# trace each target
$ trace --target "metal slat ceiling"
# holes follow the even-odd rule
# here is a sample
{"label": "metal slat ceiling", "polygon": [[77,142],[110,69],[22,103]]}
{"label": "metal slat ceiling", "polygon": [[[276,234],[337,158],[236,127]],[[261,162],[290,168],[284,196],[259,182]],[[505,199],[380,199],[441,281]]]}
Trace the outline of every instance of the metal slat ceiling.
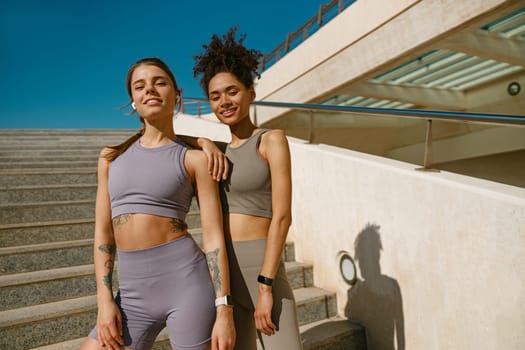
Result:
{"label": "metal slat ceiling", "polygon": [[[523,66],[495,60],[491,58],[477,56],[444,48],[432,50],[372,78],[366,83],[373,84],[382,84],[380,86],[428,88],[453,91],[464,91],[481,86],[502,78],[525,70],[525,58]],[[525,7],[483,26],[474,33],[477,39],[490,38],[491,40],[506,41],[525,46]],[[365,96],[340,94],[324,101],[323,104],[369,107],[396,108],[426,108],[424,105],[417,106],[402,100],[402,96],[396,101],[371,98]],[[523,49],[523,57],[525,57],[525,48]],[[359,84],[354,88],[359,89]]]}

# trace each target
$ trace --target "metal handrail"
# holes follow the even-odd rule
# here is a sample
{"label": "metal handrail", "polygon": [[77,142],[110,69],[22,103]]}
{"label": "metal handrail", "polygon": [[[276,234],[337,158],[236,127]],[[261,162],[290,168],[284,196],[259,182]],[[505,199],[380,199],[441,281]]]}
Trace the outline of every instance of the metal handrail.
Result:
{"label": "metal handrail", "polygon": [[[403,109],[382,108],[347,106],[315,104],[296,103],[261,101],[253,101],[252,105],[259,106],[285,108],[290,109],[311,111],[310,124],[313,124],[313,111],[334,112],[374,116],[391,116],[403,118],[421,119],[427,122],[425,141],[425,149],[423,163],[423,167],[416,170],[431,171],[439,171],[432,168],[432,156],[433,152],[432,137],[432,122],[435,120],[443,120],[461,122],[471,122],[519,126],[525,126],[525,116],[520,115],[495,114],[429,110]],[[184,98],[184,100],[195,101],[198,103],[208,103],[208,100],[203,98]],[[310,126],[310,133],[309,142],[312,143],[313,128]]]}
{"label": "metal handrail", "polygon": [[[341,112],[354,114],[379,115],[392,115],[397,117],[414,118],[429,120],[446,120],[488,123],[520,125],[525,125],[525,115],[519,115],[497,114],[448,111],[407,109],[380,108],[316,104],[297,103],[262,101],[253,101],[252,105],[260,106],[284,108],[306,110],[332,112]],[[208,100],[203,98],[184,98],[184,100],[208,103]]]}

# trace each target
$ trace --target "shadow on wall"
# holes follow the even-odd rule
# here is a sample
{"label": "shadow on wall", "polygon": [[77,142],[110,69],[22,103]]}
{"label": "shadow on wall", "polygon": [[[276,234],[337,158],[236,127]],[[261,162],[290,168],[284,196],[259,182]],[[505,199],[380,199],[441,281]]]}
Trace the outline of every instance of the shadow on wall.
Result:
{"label": "shadow on wall", "polygon": [[363,325],[367,333],[367,350],[405,350],[404,318],[401,292],[398,282],[394,279],[381,273],[380,262],[380,252],[382,248],[379,226],[374,224],[368,224],[359,234],[354,243],[355,252],[354,257],[358,264],[361,277],[353,287],[349,289],[345,315],[349,320]]}

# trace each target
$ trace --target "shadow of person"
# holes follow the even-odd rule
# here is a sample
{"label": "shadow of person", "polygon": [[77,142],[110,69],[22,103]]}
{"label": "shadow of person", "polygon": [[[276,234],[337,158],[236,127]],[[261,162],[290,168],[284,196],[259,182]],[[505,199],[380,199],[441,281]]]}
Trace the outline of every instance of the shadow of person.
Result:
{"label": "shadow of person", "polygon": [[369,223],[358,235],[354,243],[355,259],[358,264],[361,277],[353,287],[349,289],[347,303],[345,307],[345,315],[349,320],[359,323],[365,327],[367,335],[367,350],[405,350],[404,320],[401,291],[396,280],[381,273],[380,262],[380,253],[382,246],[379,230],[380,226]]}

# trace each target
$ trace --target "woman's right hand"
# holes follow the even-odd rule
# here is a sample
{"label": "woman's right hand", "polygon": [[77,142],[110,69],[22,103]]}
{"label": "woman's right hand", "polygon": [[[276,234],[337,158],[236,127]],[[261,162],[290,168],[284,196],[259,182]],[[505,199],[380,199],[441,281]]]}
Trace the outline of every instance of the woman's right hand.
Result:
{"label": "woman's right hand", "polygon": [[97,323],[96,327],[97,331],[97,336],[100,346],[104,347],[109,350],[119,350],[123,348],[124,342],[122,335],[122,317],[119,309],[116,303],[112,300],[103,304],[99,304],[97,318]]}

